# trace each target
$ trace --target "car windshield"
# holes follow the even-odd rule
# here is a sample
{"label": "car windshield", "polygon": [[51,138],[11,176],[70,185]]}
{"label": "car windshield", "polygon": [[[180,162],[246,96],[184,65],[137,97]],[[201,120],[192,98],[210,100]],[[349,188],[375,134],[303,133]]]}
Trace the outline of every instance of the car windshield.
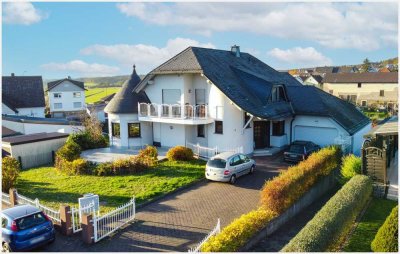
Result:
{"label": "car windshield", "polygon": [[304,146],[300,145],[291,145],[289,151],[289,152],[293,153],[297,153],[302,154],[304,153]]}
{"label": "car windshield", "polygon": [[33,214],[26,217],[21,218],[16,221],[18,228],[18,229],[22,230],[30,228],[41,224],[45,222],[46,220],[46,219],[42,213],[35,213],[37,214]]}
{"label": "car windshield", "polygon": [[216,159],[212,159],[207,162],[207,165],[211,167],[220,168],[225,168],[226,166],[226,160],[225,160],[218,158],[214,158]]}

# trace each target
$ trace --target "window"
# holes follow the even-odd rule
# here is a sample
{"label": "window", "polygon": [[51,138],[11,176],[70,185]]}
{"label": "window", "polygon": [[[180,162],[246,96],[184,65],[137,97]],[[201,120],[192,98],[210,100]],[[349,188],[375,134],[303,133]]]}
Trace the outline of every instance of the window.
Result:
{"label": "window", "polygon": [[380,96],[383,97],[384,97],[384,90],[380,90]]}
{"label": "window", "polygon": [[285,101],[287,101],[285,91],[283,87],[283,86],[278,85],[280,86],[275,86],[272,88],[271,99],[272,102]]}
{"label": "window", "polygon": [[62,103],[54,103],[54,109],[61,109],[62,107]]}
{"label": "window", "polygon": [[74,108],[81,108],[82,107],[82,103],[80,102],[74,102],[73,105]]}
{"label": "window", "polygon": [[45,222],[46,220],[46,219],[42,212],[34,214],[33,214],[16,220],[16,223],[19,230],[22,230],[31,228],[41,224]]}
{"label": "window", "polygon": [[215,133],[218,134],[223,134],[223,121],[215,121]]}
{"label": "window", "polygon": [[239,156],[235,156],[235,157],[231,159],[230,164],[230,166],[235,166],[240,164],[241,162],[240,158]]}
{"label": "window", "polygon": [[366,107],[367,105],[367,101],[363,100],[362,102],[361,100],[361,106]]}
{"label": "window", "polygon": [[120,124],[118,123],[112,123],[112,136],[116,137],[120,137]]}
{"label": "window", "polygon": [[7,224],[8,224],[8,220],[6,218],[2,217],[1,220],[2,220],[1,224],[2,222],[2,228],[6,228]]}
{"label": "window", "polygon": [[[243,126],[245,126],[250,119],[250,115],[247,114],[247,112],[244,112],[244,122]],[[246,128],[251,128],[251,124],[249,123]]]}
{"label": "window", "polygon": [[329,93],[332,94],[333,94],[334,91],[333,90],[329,90]]}
{"label": "window", "polygon": [[195,89],[195,104],[197,105],[201,105],[206,104],[205,95],[205,89]]}
{"label": "window", "polygon": [[247,156],[243,155],[240,155],[240,158],[243,164],[244,163],[251,161],[250,160]]}
{"label": "window", "polygon": [[61,98],[61,93],[54,93],[54,98]]}
{"label": "window", "polygon": [[358,88],[361,88],[362,87],[362,83],[358,83]]}
{"label": "window", "polygon": [[140,125],[140,123],[128,123],[128,136],[133,138],[137,138],[141,136]]}
{"label": "window", "polygon": [[205,137],[205,125],[197,125],[197,137]]}
{"label": "window", "polygon": [[272,122],[272,136],[280,136],[284,135],[284,129],[285,121],[275,121],[277,122]]}
{"label": "window", "polygon": [[81,93],[79,92],[74,92],[73,95],[74,98],[80,98],[81,97]]}
{"label": "window", "polygon": [[162,89],[162,103],[165,104],[180,104],[181,97],[181,93],[180,89]]}

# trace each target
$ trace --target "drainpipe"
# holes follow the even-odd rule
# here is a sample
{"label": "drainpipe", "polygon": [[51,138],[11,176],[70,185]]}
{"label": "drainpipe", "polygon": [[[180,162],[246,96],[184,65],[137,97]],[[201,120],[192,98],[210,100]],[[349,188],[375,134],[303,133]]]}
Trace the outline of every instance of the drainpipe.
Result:
{"label": "drainpipe", "polygon": [[293,130],[292,132],[293,122],[295,119],[296,115],[293,115],[293,117],[290,124],[290,143],[289,144],[293,143],[292,142]]}

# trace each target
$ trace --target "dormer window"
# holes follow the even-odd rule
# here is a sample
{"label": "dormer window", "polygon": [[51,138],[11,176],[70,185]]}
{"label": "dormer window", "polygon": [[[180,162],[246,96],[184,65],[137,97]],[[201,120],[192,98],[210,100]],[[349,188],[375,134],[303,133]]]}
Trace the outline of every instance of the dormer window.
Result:
{"label": "dormer window", "polygon": [[277,85],[272,88],[270,100],[272,102],[287,101],[287,98],[284,87],[281,85]]}

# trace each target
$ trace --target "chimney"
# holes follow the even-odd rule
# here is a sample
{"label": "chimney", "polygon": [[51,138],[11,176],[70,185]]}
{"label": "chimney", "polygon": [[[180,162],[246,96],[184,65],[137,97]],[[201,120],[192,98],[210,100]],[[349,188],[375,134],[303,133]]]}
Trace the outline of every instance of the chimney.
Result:
{"label": "chimney", "polygon": [[15,75],[15,73],[11,73],[11,77],[14,77]]}
{"label": "chimney", "polygon": [[71,77],[69,76],[66,78],[71,79]]}
{"label": "chimney", "polygon": [[234,45],[235,46],[231,46],[231,51],[234,55],[235,54],[236,57],[240,57],[240,46]]}

